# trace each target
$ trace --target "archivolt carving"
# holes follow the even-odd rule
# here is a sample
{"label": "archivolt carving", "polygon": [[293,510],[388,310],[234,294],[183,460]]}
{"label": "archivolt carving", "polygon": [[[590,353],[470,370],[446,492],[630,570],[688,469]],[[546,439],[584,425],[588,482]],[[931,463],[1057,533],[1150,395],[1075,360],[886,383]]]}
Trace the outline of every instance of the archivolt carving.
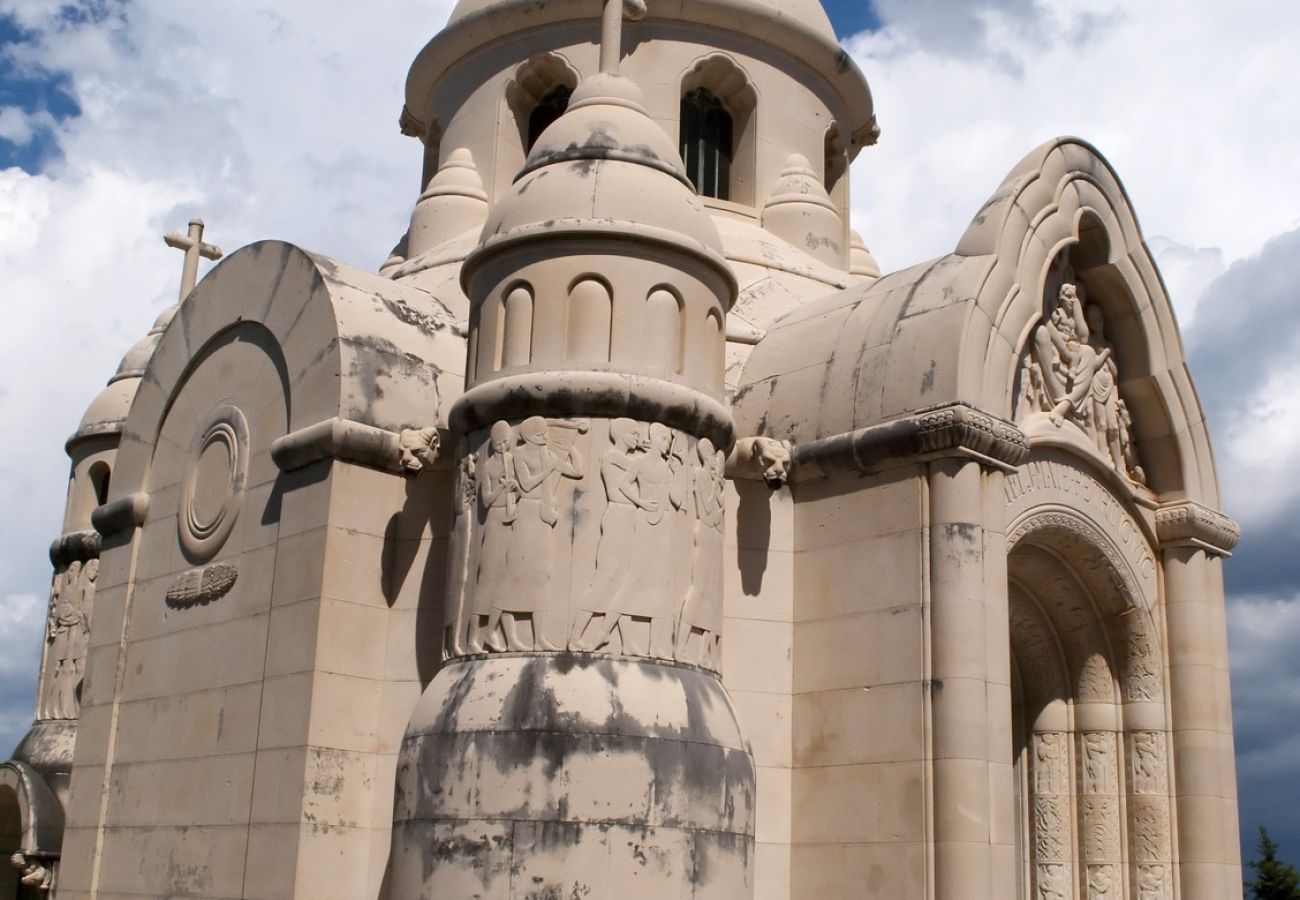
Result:
{"label": "archivolt carving", "polygon": [[1121,887],[1118,866],[1106,864],[1087,866],[1087,900],[1117,900],[1121,895]]}
{"label": "archivolt carving", "polygon": [[1092,591],[1100,599],[1113,598],[1108,613],[1116,644],[1125,648],[1124,697],[1130,700],[1157,700],[1162,698],[1163,684],[1161,659],[1157,651],[1154,626],[1148,611],[1136,601],[1143,595],[1131,570],[1114,546],[1098,529],[1077,514],[1067,510],[1047,509],[1032,513],[1015,525],[1008,537],[1009,549],[1034,534],[1081,565],[1083,572],[1111,587],[1109,591]]}

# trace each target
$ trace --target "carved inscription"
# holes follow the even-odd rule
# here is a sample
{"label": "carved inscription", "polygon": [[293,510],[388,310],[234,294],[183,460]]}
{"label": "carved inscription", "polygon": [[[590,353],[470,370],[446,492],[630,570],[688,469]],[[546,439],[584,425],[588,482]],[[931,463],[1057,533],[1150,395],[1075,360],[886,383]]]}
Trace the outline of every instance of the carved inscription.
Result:
{"label": "carved inscription", "polygon": [[1137,523],[1112,494],[1079,469],[1052,459],[1034,459],[1004,478],[1004,494],[1008,507],[1014,511],[1023,508],[1036,499],[1035,495],[1052,492],[1062,494],[1082,510],[1086,510],[1097,522],[1106,526],[1106,532],[1116,541],[1129,560],[1133,571],[1145,586],[1154,582],[1155,557],[1146,538]]}

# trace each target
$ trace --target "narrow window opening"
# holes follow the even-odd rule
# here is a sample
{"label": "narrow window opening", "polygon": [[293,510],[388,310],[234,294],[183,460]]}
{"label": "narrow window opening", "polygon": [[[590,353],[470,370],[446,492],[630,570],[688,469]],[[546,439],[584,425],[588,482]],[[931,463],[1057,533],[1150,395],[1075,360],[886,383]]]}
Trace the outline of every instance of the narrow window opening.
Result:
{"label": "narrow window opening", "polygon": [[557,85],[548,91],[538,102],[530,114],[528,121],[526,151],[530,151],[542,133],[566,111],[573,91],[571,87],[564,85]]}
{"label": "narrow window opening", "polygon": [[685,94],[682,100],[680,119],[681,154],[686,166],[687,175],[700,195],[723,200],[730,200],[731,165],[734,153],[734,126],[733,117],[720,100],[707,88],[698,88]]}

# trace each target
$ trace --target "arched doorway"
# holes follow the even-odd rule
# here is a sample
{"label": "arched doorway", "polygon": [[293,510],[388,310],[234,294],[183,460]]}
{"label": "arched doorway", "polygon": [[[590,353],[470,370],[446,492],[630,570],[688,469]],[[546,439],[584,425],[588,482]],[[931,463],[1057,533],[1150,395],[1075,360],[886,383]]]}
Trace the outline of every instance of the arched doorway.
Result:
{"label": "arched doorway", "polygon": [[1013,744],[1017,789],[1019,896],[1035,900],[1170,900],[1174,895],[1166,688],[1156,610],[1153,554],[1139,521],[1116,496],[1089,476],[1087,469],[1062,455],[1033,460],[1009,480],[1015,497],[1008,537],[1009,614],[1013,677]]}

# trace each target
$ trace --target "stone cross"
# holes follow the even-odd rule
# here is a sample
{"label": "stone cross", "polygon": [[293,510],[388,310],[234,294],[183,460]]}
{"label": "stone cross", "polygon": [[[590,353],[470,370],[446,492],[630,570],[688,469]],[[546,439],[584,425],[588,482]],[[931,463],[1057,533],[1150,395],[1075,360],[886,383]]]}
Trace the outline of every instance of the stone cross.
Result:
{"label": "stone cross", "polygon": [[618,74],[621,58],[622,26],[624,17],[636,22],[644,17],[647,11],[645,0],[606,0],[603,17],[600,62],[600,74]]}
{"label": "stone cross", "polygon": [[202,242],[204,222],[197,218],[189,222],[188,235],[181,235],[175,232],[169,232],[163,237],[167,246],[185,251],[183,271],[179,294],[179,298],[182,302],[197,283],[199,257],[215,261],[220,259],[224,253],[217,246]]}

